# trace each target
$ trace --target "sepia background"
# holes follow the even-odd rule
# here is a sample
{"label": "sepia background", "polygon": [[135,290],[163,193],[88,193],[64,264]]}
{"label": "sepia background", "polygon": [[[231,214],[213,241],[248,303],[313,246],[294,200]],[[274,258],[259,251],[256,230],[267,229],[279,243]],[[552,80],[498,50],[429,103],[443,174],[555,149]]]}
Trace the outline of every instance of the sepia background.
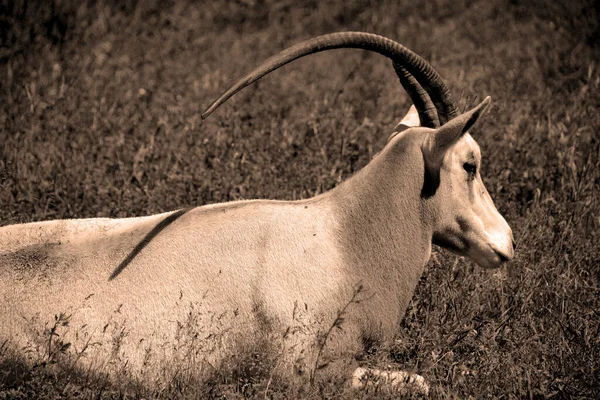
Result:
{"label": "sepia background", "polygon": [[[473,263],[436,248],[398,332],[391,359],[379,355],[379,362],[418,372],[430,382],[433,398],[600,398],[600,3],[591,1],[558,2],[537,0],[331,1],[249,0],[227,1],[0,1],[0,225],[61,218],[141,216],[186,207],[240,199],[303,199],[328,190],[365,165],[384,144],[388,135],[410,105],[388,60],[359,50],[339,50],[311,56],[284,67],[235,96],[204,122],[199,113],[226,88],[262,60],[303,39],[336,31],[359,30],[377,33],[396,40],[426,58],[446,80],[462,111],[489,95],[493,101],[492,109],[472,134],[483,150],[482,177],[496,205],[512,227],[517,240],[516,259],[497,271],[482,270]],[[186,381],[159,392],[133,385],[116,385],[42,364],[32,369],[5,355],[0,343],[0,398],[189,397],[202,393],[208,397],[285,397],[285,388],[268,387],[267,379],[250,368],[208,387]],[[307,398],[347,398],[347,390],[331,384],[305,393]]]}

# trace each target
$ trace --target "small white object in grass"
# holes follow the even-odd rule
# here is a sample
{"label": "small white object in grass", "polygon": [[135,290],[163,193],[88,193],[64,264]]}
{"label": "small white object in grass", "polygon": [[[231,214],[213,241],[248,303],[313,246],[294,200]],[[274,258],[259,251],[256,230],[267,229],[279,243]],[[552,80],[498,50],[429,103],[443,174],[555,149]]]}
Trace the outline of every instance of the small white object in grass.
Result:
{"label": "small white object in grass", "polygon": [[372,386],[378,386],[382,388],[409,393],[420,394],[427,396],[429,393],[429,386],[423,377],[417,374],[404,371],[385,371],[377,369],[359,367],[354,371],[352,379],[352,387],[357,389]]}

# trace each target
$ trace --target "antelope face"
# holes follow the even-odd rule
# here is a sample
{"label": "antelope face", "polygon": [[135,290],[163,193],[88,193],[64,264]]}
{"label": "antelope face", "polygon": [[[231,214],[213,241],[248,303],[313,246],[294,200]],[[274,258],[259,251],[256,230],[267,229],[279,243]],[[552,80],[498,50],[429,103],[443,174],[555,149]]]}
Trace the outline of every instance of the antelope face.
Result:
{"label": "antelope face", "polygon": [[446,154],[440,170],[440,185],[438,194],[442,207],[437,227],[433,237],[433,243],[449,249],[455,252],[469,257],[484,268],[496,267],[514,257],[512,230],[497,209],[484,185],[479,171],[481,163],[481,156],[479,146],[467,132]]}
{"label": "antelope face", "polygon": [[514,257],[514,248],[512,232],[508,224],[496,209],[491,198],[482,181],[480,173],[481,157],[480,148],[467,131],[471,127],[475,124],[489,103],[487,99],[474,109],[451,120],[439,128],[429,132],[423,146],[426,169],[424,189],[421,195],[435,197],[438,207],[433,236],[433,243],[473,259],[476,263],[485,268],[497,267]]}

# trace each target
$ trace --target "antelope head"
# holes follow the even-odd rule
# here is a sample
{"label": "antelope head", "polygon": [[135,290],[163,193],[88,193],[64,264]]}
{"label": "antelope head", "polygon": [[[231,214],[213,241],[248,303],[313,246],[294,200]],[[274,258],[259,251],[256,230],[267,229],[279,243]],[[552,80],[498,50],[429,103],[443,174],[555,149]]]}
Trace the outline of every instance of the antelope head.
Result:
{"label": "antelope head", "polygon": [[511,228],[497,210],[480,176],[481,154],[479,146],[468,132],[480,119],[491,102],[488,96],[484,101],[469,111],[455,117],[441,126],[432,129],[419,126],[419,119],[414,105],[400,124],[392,138],[399,134],[408,134],[417,130],[422,137],[421,146],[425,168],[423,188],[421,194],[422,200],[434,202],[434,206],[429,208],[433,214],[433,244],[446,248],[460,255],[469,257],[482,267],[486,268],[497,267],[514,256],[514,243]]}

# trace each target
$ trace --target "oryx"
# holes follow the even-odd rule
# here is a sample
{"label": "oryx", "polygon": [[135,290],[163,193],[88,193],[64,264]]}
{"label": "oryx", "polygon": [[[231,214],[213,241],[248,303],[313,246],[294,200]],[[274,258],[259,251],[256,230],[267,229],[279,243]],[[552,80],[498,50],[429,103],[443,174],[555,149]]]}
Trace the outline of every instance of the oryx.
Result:
{"label": "oryx", "polygon": [[[512,230],[494,206],[479,173],[481,157],[479,147],[468,132],[491,102],[488,98],[464,114],[459,114],[442,79],[424,59],[390,39],[368,33],[346,32],[321,36],[298,44],[270,58],[235,84],[203,114],[204,118],[237,91],[292,60],[321,51],[339,48],[358,48],[379,53],[391,59],[396,72],[415,106],[394,130],[381,152],[363,169],[328,192],[301,201],[248,200],[212,205],[139,218],[60,220],[0,227],[0,343],[6,339],[15,346],[46,350],[44,329],[64,317],[60,341],[74,344],[71,349],[90,351],[81,361],[103,368],[126,360],[131,370],[142,371],[144,366],[168,356],[185,363],[193,350],[194,361],[215,368],[244,348],[254,346],[274,354],[276,374],[313,376],[320,359],[351,359],[366,343],[387,344],[393,337],[435,243],[470,258],[483,267],[496,267],[513,257]],[[343,329],[323,337],[339,316],[343,309]]]}

